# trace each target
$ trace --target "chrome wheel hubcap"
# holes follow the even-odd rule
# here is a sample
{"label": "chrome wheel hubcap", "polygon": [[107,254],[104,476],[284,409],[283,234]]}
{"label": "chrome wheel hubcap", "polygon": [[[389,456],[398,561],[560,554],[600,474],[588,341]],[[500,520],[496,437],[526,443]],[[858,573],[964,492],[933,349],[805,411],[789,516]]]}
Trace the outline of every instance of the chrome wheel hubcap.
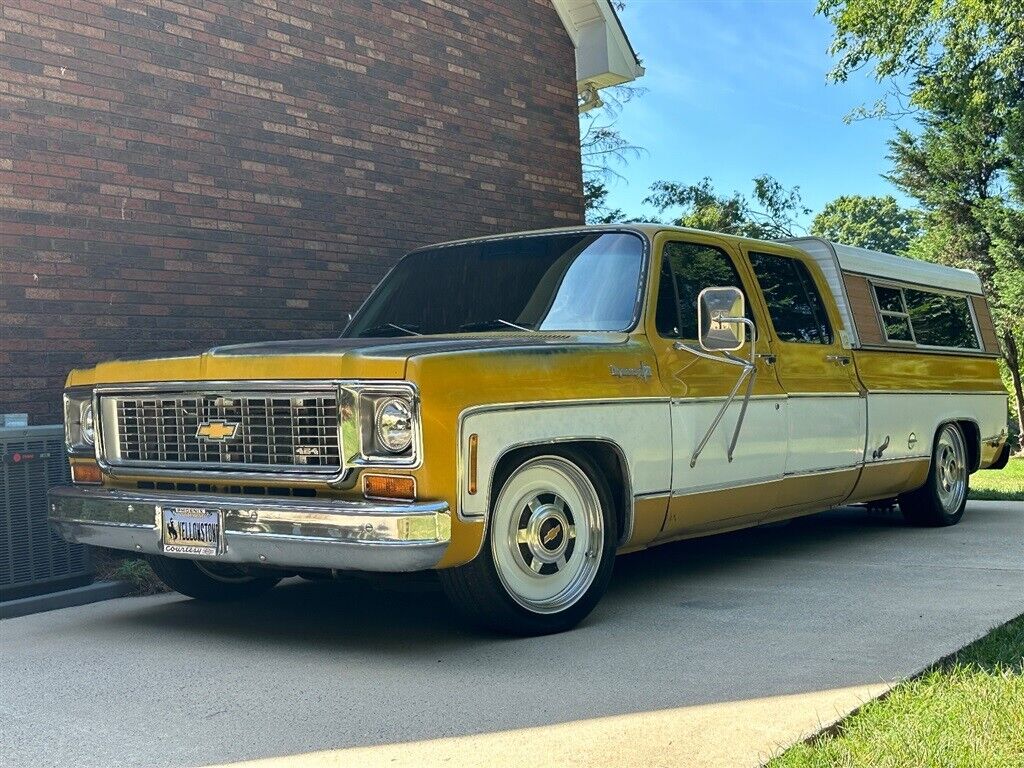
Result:
{"label": "chrome wheel hubcap", "polygon": [[950,515],[958,511],[966,495],[967,477],[966,447],[961,434],[955,427],[946,426],[941,433],[936,448],[936,490],[943,509]]}
{"label": "chrome wheel hubcap", "polygon": [[523,564],[536,574],[549,575],[565,568],[575,549],[576,531],[572,511],[561,497],[554,493],[541,493],[526,503],[521,512],[516,538]]}
{"label": "chrome wheel hubcap", "polygon": [[494,505],[491,532],[491,552],[498,576],[510,597],[521,606],[535,613],[553,613],[564,610],[578,601],[589,589],[599,569],[605,534],[600,501],[592,482],[580,468],[566,459],[556,456],[544,456],[527,461],[508,478]]}

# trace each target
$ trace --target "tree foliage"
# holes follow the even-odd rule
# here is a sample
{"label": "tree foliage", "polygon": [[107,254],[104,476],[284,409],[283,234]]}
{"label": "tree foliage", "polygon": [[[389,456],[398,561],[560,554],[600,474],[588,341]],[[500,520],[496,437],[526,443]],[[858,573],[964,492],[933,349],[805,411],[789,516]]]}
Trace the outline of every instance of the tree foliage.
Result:
{"label": "tree foliage", "polygon": [[[893,96],[907,98],[900,114],[912,116],[914,129],[900,128],[890,144],[891,180],[921,203],[923,232],[909,247],[910,255],[978,271],[989,293],[1015,397],[1018,426],[1024,431],[1024,220],[1024,0],[904,0],[896,5],[884,0],[820,0],[818,8],[837,27],[832,48],[839,58],[831,77],[841,81],[862,67],[873,65],[877,78],[890,82]],[[887,103],[874,110],[875,114],[894,115]]]}
{"label": "tree foliage", "polygon": [[764,239],[770,239],[796,236],[801,228],[796,219],[811,212],[803,205],[798,187],[787,188],[771,176],[761,175],[753,179],[752,199],[737,191],[725,196],[716,191],[710,178],[706,177],[696,184],[684,184],[666,181],[655,182],[651,187],[651,193],[643,202],[654,207],[661,213],[674,208],[680,211],[672,223],[680,226]]}
{"label": "tree foliage", "polygon": [[905,255],[912,241],[921,233],[916,213],[901,206],[893,196],[875,196],[843,195],[828,203],[814,218],[811,225],[810,233],[833,241],[889,253]]}
{"label": "tree foliage", "polygon": [[960,91],[964,84],[987,82],[986,89],[1001,82],[1010,89],[1024,67],[1024,0],[902,0],[898,4],[887,0],[819,0],[818,11],[835,25],[835,35],[830,49],[838,60],[831,74],[833,80],[844,81],[855,71],[872,65],[878,79],[890,82],[893,96],[906,98],[905,106],[910,109],[932,109],[950,98],[950,90]]}
{"label": "tree foliage", "polygon": [[644,90],[636,86],[623,85],[603,90],[601,94],[603,106],[580,115],[581,153],[584,187],[584,200],[586,221],[591,224],[621,221],[625,214],[619,209],[610,208],[607,200],[609,193],[607,185],[609,180],[622,178],[619,168],[643,153],[642,149],[626,140],[616,127],[616,119],[622,106],[629,101],[642,95]]}
{"label": "tree foliage", "polygon": [[605,182],[601,180],[584,178],[583,184],[584,196],[584,207],[586,214],[586,220],[588,224],[607,224],[620,222],[626,219],[626,215],[622,209],[609,207],[608,200],[609,191]]}

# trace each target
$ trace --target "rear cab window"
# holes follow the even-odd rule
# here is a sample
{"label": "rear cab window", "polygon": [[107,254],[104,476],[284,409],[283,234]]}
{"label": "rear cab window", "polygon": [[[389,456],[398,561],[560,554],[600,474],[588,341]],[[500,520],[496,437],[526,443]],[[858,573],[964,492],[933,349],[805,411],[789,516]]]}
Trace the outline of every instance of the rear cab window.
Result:
{"label": "rear cab window", "polygon": [[748,255],[756,278],[760,287],[778,339],[783,342],[831,345],[834,341],[834,334],[824,301],[807,266],[799,259],[751,250]]}

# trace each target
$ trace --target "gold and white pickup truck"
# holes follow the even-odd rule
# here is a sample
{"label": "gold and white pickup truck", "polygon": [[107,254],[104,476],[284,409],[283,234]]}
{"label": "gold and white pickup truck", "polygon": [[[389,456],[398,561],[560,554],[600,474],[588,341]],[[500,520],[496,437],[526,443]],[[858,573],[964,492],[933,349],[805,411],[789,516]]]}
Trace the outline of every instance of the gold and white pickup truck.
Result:
{"label": "gold and white pickup truck", "polygon": [[257,595],[290,574],[437,569],[447,595],[473,620],[507,632],[532,635],[568,629],[592,611],[609,582],[616,553],[821,511],[840,504],[896,499],[911,524],[954,525],[964,512],[970,473],[1007,462],[1007,397],[997,370],[998,344],[980,281],[974,273],[816,240],[764,242],[654,224],[541,231],[457,242],[417,250],[398,262],[338,338],[217,347],[201,354],[108,362],[70,373],[65,394],[66,437],[74,484],[51,491],[51,521],[68,540],[144,553],[167,585],[195,598],[219,600]]}

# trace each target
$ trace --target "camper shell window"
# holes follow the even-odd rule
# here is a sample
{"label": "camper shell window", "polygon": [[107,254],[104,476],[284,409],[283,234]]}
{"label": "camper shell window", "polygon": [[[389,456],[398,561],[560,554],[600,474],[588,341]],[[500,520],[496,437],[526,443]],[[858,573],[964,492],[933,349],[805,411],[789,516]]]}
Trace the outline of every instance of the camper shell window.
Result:
{"label": "camper shell window", "polygon": [[915,344],[920,347],[973,350],[981,350],[977,327],[969,299],[965,296],[911,287],[877,284],[873,284],[873,290],[887,341],[892,343]]}

